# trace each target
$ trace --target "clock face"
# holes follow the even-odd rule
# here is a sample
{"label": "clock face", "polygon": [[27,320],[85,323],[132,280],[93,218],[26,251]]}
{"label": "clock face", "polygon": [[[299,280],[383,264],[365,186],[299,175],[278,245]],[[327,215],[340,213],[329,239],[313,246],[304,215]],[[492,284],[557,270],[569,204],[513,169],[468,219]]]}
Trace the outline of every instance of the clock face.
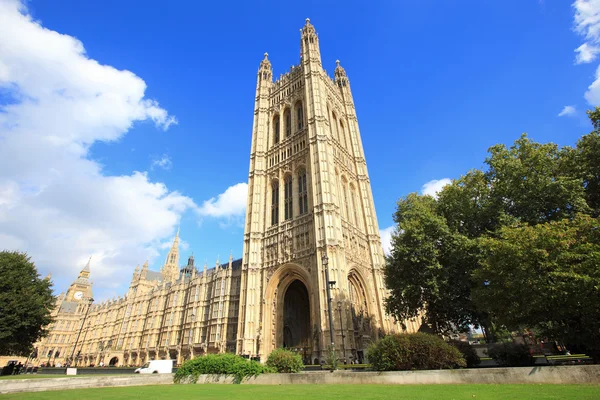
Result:
{"label": "clock face", "polygon": [[76,293],[75,291],[74,298],[78,300],[82,299],[83,295],[84,294],[80,291],[77,291]]}

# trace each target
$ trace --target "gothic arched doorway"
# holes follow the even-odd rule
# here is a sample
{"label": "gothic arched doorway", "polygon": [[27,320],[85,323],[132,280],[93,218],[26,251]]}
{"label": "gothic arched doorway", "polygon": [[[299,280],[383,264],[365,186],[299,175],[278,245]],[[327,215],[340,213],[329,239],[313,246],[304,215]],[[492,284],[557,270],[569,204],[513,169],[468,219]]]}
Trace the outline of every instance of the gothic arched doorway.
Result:
{"label": "gothic arched doorway", "polygon": [[285,293],[283,308],[283,347],[300,349],[301,347],[304,351],[311,345],[310,340],[310,318],[309,295],[306,286],[299,280],[294,280],[288,287]]}

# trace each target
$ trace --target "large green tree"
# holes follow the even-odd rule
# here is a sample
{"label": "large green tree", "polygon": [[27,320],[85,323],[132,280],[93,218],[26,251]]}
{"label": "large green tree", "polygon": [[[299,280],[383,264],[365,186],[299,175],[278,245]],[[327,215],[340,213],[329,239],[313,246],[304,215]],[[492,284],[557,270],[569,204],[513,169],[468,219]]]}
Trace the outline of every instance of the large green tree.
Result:
{"label": "large green tree", "polygon": [[[557,326],[556,314],[546,313],[527,324],[524,319],[514,319],[510,317],[528,310],[508,309],[522,304],[511,303],[506,299],[484,296],[492,286],[502,292],[501,288],[510,286],[511,280],[518,279],[506,265],[498,262],[492,263],[493,249],[510,242],[508,231],[528,227],[535,229],[557,228],[557,223],[571,223],[588,215],[594,222],[600,208],[600,121],[600,108],[589,114],[596,130],[579,140],[575,148],[536,143],[523,134],[511,147],[499,144],[491,147],[483,170],[473,170],[445,187],[436,199],[414,193],[399,200],[394,218],[397,225],[392,240],[392,250],[386,264],[386,280],[391,293],[387,301],[388,310],[401,320],[414,317],[425,309],[424,319],[435,331],[466,330],[470,324],[492,327],[494,322],[505,325],[511,329],[526,325],[539,328],[544,333],[567,338],[566,330],[549,330],[547,326]],[[493,277],[486,275],[490,268],[497,268],[497,274]],[[562,268],[570,268],[567,258],[561,258]],[[530,241],[520,245],[536,247],[541,243]],[[541,274],[540,279],[550,283],[547,276]],[[583,259],[589,260],[590,254],[582,254]],[[522,236],[519,240],[524,241],[531,236]]]}
{"label": "large green tree", "polygon": [[54,297],[52,293],[52,282],[48,279],[41,279],[34,264],[25,253],[2,251],[0,255],[0,355],[27,355],[31,352],[33,344],[46,334],[44,327],[52,322],[51,310],[54,305]]}
{"label": "large green tree", "polygon": [[598,348],[600,341],[600,224],[596,218],[581,214],[569,219],[534,225],[522,224],[502,227],[496,235],[482,238],[480,242],[484,255],[481,267],[474,272],[474,280],[488,285],[476,285],[473,294],[474,302],[494,320],[510,328],[529,327],[534,328],[543,336],[559,339],[567,343],[580,344],[590,348]]}

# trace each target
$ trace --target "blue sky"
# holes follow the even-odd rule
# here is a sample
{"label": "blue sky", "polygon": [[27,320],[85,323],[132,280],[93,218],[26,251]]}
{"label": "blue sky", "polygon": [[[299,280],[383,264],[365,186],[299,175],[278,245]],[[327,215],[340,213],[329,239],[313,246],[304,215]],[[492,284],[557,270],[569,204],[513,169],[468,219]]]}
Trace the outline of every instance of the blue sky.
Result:
{"label": "blue sky", "polygon": [[[599,102],[600,88],[595,86],[599,37],[597,22],[599,0],[558,1],[539,0],[471,1],[428,0],[417,1],[197,2],[34,0],[22,5],[16,0],[0,0],[0,16],[7,31],[0,31],[0,143],[8,143],[0,155],[12,168],[0,163],[0,247],[27,250],[43,274],[52,271],[58,292],[64,290],[91,254],[98,298],[123,294],[135,265],[149,259],[151,268],[158,269],[179,224],[184,245],[181,263],[193,251],[198,264],[242,256],[244,190],[247,179],[257,67],[267,51],[277,77],[299,62],[299,30],[309,16],[319,35],[324,68],[331,74],[338,58],[350,77],[381,230],[391,226],[396,200],[434,180],[443,181],[427,186],[432,190],[473,168],[482,167],[487,148],[496,143],[510,144],[524,131],[537,141],[570,145],[591,129],[584,110]],[[115,107],[123,100],[128,107]],[[104,99],[98,103],[91,94]]]}

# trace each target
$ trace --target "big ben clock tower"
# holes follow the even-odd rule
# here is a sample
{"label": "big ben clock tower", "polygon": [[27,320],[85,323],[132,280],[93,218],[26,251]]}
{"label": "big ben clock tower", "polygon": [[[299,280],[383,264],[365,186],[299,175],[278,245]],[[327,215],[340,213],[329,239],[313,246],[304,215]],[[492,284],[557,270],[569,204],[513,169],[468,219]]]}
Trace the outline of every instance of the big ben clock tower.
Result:
{"label": "big ben clock tower", "polygon": [[85,266],[80,272],[78,277],[71,285],[67,291],[65,298],[66,301],[72,301],[77,302],[87,298],[92,298],[92,286],[89,280],[91,256],[90,258]]}

